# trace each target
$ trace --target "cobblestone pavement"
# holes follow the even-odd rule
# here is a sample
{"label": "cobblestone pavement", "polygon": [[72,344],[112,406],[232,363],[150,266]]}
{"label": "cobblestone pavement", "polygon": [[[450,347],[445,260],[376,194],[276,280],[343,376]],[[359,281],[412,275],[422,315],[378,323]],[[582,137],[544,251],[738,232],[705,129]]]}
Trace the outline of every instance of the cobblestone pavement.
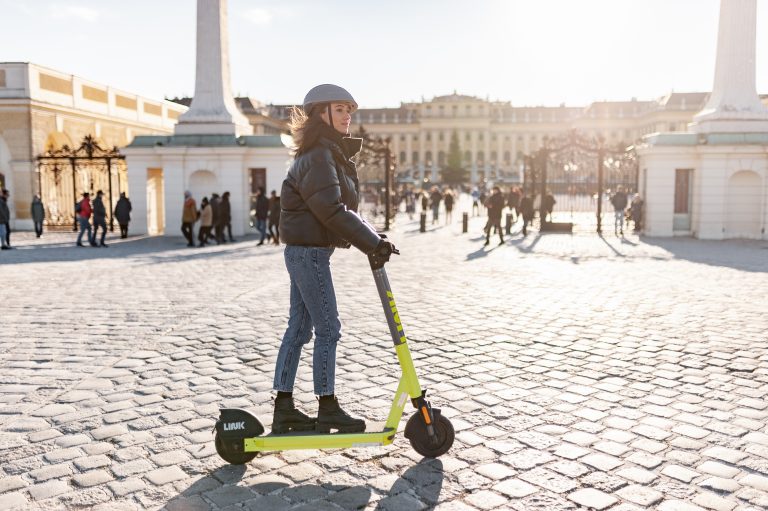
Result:
{"label": "cobblestone pavement", "polygon": [[[503,246],[482,247],[482,218],[475,217],[464,235],[458,222],[419,233],[417,224],[402,219],[391,236],[403,253],[389,265],[389,275],[424,387],[458,432],[453,449],[439,460],[421,459],[400,434],[389,448],[269,453],[242,467],[229,466],[215,454],[211,431],[219,406],[246,406],[269,423],[273,366],[287,313],[287,280],[280,247],[256,245],[252,238],[220,247],[187,250],[180,238],[112,240],[108,249],[74,248],[72,233],[46,234],[39,241],[25,233],[13,234],[18,250],[0,253],[0,509],[224,509],[531,510],[765,510],[768,504],[768,243],[645,239],[587,235],[511,235]],[[343,405],[372,422],[384,421],[399,372],[366,258],[354,250],[334,254],[335,281],[344,330],[338,353],[337,388]],[[296,397],[314,413],[309,348],[302,359]]]}

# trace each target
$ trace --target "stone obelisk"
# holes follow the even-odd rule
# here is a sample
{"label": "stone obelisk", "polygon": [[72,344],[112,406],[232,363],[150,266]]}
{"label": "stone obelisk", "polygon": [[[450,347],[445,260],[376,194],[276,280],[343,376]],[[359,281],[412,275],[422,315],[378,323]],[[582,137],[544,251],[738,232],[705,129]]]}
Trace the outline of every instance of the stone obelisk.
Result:
{"label": "stone obelisk", "polygon": [[696,115],[690,129],[698,133],[743,133],[768,132],[768,110],[761,102],[756,91],[756,0],[721,0],[714,85],[710,98],[703,110]]}
{"label": "stone obelisk", "polygon": [[189,110],[180,116],[174,132],[178,135],[206,135],[221,134],[237,136],[253,134],[253,129],[247,119],[237,108],[231,91],[227,21],[227,0],[197,0],[196,70],[195,93]]}

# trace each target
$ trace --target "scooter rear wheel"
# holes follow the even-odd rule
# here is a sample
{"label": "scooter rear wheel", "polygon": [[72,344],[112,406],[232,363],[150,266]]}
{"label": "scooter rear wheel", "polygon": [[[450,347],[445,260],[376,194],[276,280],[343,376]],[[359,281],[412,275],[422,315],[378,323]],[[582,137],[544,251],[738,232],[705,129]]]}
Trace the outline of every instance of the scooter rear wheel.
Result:
{"label": "scooter rear wheel", "polygon": [[242,447],[243,439],[222,439],[217,433],[215,436],[215,448],[220,457],[230,464],[237,465],[241,465],[247,463],[252,460],[257,456],[258,452],[242,452]]}
{"label": "scooter rear wheel", "polygon": [[452,446],[455,436],[454,429],[449,419],[439,414],[434,424],[435,431],[437,438],[437,442],[432,444],[423,418],[420,412],[415,412],[408,421],[405,428],[405,437],[408,438],[414,450],[423,456],[428,457],[438,457],[446,453]]}

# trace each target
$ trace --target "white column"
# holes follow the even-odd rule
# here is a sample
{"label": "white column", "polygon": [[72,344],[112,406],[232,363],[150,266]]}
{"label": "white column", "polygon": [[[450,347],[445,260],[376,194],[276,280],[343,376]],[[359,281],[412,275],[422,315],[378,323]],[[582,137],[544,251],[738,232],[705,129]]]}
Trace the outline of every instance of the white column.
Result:
{"label": "white column", "polygon": [[490,131],[485,129],[484,136],[484,151],[485,155],[484,164],[484,172],[485,180],[487,181],[489,180],[490,162]]}
{"label": "white column", "polygon": [[497,177],[500,177],[500,172],[499,170],[502,166],[504,159],[504,134],[500,132],[496,133],[497,141],[497,152],[496,171]]}
{"label": "white column", "polygon": [[477,133],[475,131],[470,132],[471,144],[471,183],[473,184],[477,183]]}
{"label": "white column", "polygon": [[147,169],[152,166],[150,158],[146,156],[130,154],[127,150],[123,149],[126,153],[126,159],[128,187],[126,195],[130,199],[132,208],[129,230],[130,234],[148,234],[147,204]]}
{"label": "white column", "polygon": [[[188,184],[185,174],[184,159],[183,154],[176,154],[164,155],[163,162],[163,180],[165,212],[165,236],[181,236],[181,228],[184,198],[184,193]],[[202,197],[193,197],[199,210]]]}
{"label": "white column", "polygon": [[[412,141],[413,135],[410,133],[406,133],[406,160],[409,164],[409,166],[413,169],[411,175],[413,176],[414,167],[415,163],[412,159]],[[405,162],[402,163],[405,164]]]}
{"label": "white column", "polygon": [[[240,151],[233,151],[232,154],[222,154],[218,160],[217,177],[219,181],[220,194],[226,191],[230,192],[230,202],[233,236],[242,236],[245,232],[245,227],[248,222],[248,205],[249,191],[247,186],[248,172],[247,166],[244,162],[244,154]],[[269,196],[270,190],[268,181],[265,193]],[[195,198],[198,202],[201,198]]]}
{"label": "white column", "polygon": [[425,175],[425,149],[426,145],[425,140],[425,134],[423,130],[421,130],[418,135],[419,137],[419,177],[420,185],[418,186],[423,186],[423,182]]}
{"label": "white column", "polygon": [[715,73],[713,90],[707,105],[695,117],[690,129],[699,133],[726,132],[768,132],[768,110],[761,102],[757,94],[755,77],[756,69],[756,0],[721,0]]}
{"label": "white column", "polygon": [[175,129],[175,134],[229,134],[237,136],[253,134],[253,130],[246,117],[237,109],[231,92],[227,21],[227,0],[197,0],[197,40],[195,93],[189,110],[180,116]]}
{"label": "white column", "polygon": [[430,179],[433,182],[437,181],[438,154],[438,138],[439,132],[433,130],[432,135],[432,150],[433,156],[431,168]]}

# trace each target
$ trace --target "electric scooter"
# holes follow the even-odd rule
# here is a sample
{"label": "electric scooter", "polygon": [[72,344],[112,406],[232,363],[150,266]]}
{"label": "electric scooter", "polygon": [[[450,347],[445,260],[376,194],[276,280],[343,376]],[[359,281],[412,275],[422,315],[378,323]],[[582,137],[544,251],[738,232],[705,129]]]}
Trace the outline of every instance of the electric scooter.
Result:
{"label": "electric scooter", "polygon": [[455,435],[452,423],[426,400],[426,390],[422,390],[417,376],[404,331],[384,266],[392,254],[400,254],[397,250],[393,252],[386,248],[383,252],[369,255],[369,262],[392,338],[402,373],[383,431],[356,433],[333,433],[299,432],[264,435],[265,429],[257,417],[245,410],[233,408],[221,409],[219,418],[215,426],[215,448],[220,457],[231,464],[239,465],[247,463],[256,457],[259,452],[298,449],[326,449],[385,446],[393,442],[406,403],[409,398],[416,411],[406,423],[404,434],[416,452],[426,457],[437,457],[446,453],[453,444]]}

